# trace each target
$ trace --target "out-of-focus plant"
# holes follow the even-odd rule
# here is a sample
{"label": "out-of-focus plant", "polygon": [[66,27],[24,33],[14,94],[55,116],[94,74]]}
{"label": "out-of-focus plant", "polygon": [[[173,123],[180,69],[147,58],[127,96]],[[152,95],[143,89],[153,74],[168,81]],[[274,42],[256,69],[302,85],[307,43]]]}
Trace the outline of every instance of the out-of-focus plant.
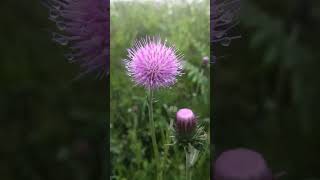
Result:
{"label": "out-of-focus plant", "polygon": [[[290,105],[297,107],[300,111],[295,113],[301,117],[301,131],[307,135],[312,128],[310,124],[312,120],[308,117],[310,114],[310,105],[308,104],[309,100],[317,94],[307,93],[311,91],[309,89],[312,85],[314,81],[314,73],[317,74],[311,67],[316,67],[317,62],[313,60],[314,54],[301,44],[301,34],[303,26],[299,25],[299,22],[291,21],[293,22],[288,28],[288,22],[282,19],[271,16],[263,12],[253,4],[247,2],[243,11],[242,18],[243,25],[254,30],[254,32],[250,40],[250,47],[253,49],[263,49],[263,58],[261,62],[261,68],[266,71],[269,71],[276,68],[280,68],[276,76],[277,79],[274,96],[265,100],[268,104],[272,103],[276,106],[281,106],[281,102],[286,93],[292,93],[292,98],[293,104]],[[287,84],[289,84],[289,89],[293,92],[284,92],[288,90]],[[303,80],[306,78],[310,80],[307,81]],[[292,82],[287,83],[288,80]]]}
{"label": "out-of-focus plant", "polygon": [[85,74],[93,71],[104,75],[108,75],[109,71],[109,18],[109,0],[89,0],[73,1],[51,0],[42,0],[43,4],[49,9],[49,19],[54,21],[60,33],[52,32],[52,39],[59,44],[65,46],[69,45],[70,52],[66,54],[66,59],[70,62],[74,62],[79,63]]}
{"label": "out-of-focus plant", "polygon": [[239,24],[239,20],[240,4],[241,0],[212,0],[210,5],[211,9],[210,19],[211,23],[211,43],[219,43],[224,46],[229,46],[232,40],[236,39],[241,37],[238,35],[233,35],[232,30]]}
{"label": "out-of-focus plant", "polygon": [[[240,103],[234,106],[240,111],[235,113],[239,116],[238,134],[244,136],[233,139],[233,143],[244,142],[264,149],[270,158],[271,168],[287,169],[289,179],[302,179],[308,177],[317,177],[319,173],[315,172],[316,166],[315,153],[314,149],[318,149],[317,138],[320,132],[316,130],[320,125],[318,121],[320,115],[317,104],[320,98],[319,73],[319,53],[317,49],[318,36],[315,36],[319,29],[317,16],[312,16],[311,9],[315,9],[318,4],[314,1],[304,1],[296,0],[281,5],[277,2],[273,2],[271,6],[258,6],[267,2],[252,3],[252,1],[242,1],[242,16],[240,20],[243,43],[249,47],[244,46],[234,50],[239,52],[240,61],[233,68],[229,63],[228,68],[220,66],[222,72],[231,73],[224,80],[231,80],[233,84],[240,82],[237,86],[241,87],[239,95],[232,96],[230,103]],[[227,90],[227,94],[235,91],[220,86],[220,92]],[[251,132],[245,135],[248,130],[248,125],[253,127]],[[302,147],[296,142],[304,142]],[[227,99],[227,95],[219,98]],[[297,11],[291,8],[297,6]],[[296,156],[300,153],[306,156]],[[219,125],[226,127],[227,121],[224,125]]]}

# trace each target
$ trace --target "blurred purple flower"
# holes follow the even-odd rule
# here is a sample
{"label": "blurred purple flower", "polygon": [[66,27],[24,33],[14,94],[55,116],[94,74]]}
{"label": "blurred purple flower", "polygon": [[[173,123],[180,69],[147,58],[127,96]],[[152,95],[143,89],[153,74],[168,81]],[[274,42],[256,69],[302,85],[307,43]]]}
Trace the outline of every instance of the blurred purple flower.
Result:
{"label": "blurred purple flower", "polygon": [[128,73],[136,84],[144,87],[151,90],[156,89],[163,87],[168,87],[172,85],[176,82],[176,78],[181,74],[182,66],[180,57],[177,53],[176,49],[172,46],[167,46],[165,42],[162,42],[160,38],[150,38],[150,37],[141,40],[135,43],[134,47],[128,50],[128,59],[125,60],[125,65]]}
{"label": "blurred purple flower", "polygon": [[109,0],[44,0],[45,6],[49,8],[50,12],[49,19],[55,22],[61,33],[53,33],[53,40],[62,45],[69,45],[71,52],[65,55],[70,62],[79,63],[84,70],[84,73],[94,72],[104,73],[108,76],[109,70]]}
{"label": "blurred purple flower", "polygon": [[247,149],[240,148],[238,149],[230,150],[222,153],[215,162],[214,167],[214,176],[213,180],[273,180],[273,176],[271,171],[268,167],[263,157],[258,153],[254,151]]}
{"label": "blurred purple flower", "polygon": [[239,23],[238,19],[240,8],[240,0],[211,0],[210,5],[211,15],[210,19],[211,23],[211,42],[214,43],[219,43],[224,46],[229,46],[230,42],[234,39],[241,37],[232,35],[229,34],[232,28],[233,28]]}
{"label": "blurred purple flower", "polygon": [[192,110],[185,108],[181,109],[176,113],[176,130],[179,135],[192,135],[196,128],[197,122],[196,117]]}
{"label": "blurred purple flower", "polygon": [[206,56],[202,58],[202,63],[205,67],[206,66],[208,65],[210,60],[208,56]]}

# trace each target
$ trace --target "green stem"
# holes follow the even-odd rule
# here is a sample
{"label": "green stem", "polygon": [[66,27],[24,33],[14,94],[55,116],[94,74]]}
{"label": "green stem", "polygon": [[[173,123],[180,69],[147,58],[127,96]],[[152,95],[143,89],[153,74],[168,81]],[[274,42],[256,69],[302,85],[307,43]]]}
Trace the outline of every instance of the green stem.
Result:
{"label": "green stem", "polygon": [[168,152],[169,146],[167,144],[171,143],[168,140],[168,134],[167,130],[166,133],[164,133],[162,130],[162,134],[164,134],[166,134],[162,136],[164,137],[162,137],[164,140],[163,144],[165,144],[164,149],[163,155],[162,155],[160,168],[161,178],[162,180],[162,175],[166,169],[165,169],[164,165],[165,167],[165,163],[167,159]]}
{"label": "green stem", "polygon": [[191,180],[191,169],[188,162],[189,162],[190,158],[190,153],[188,151],[188,147],[183,148],[185,149],[185,174],[186,180]]}
{"label": "green stem", "polygon": [[162,180],[162,174],[160,170],[160,163],[159,152],[156,139],[155,128],[153,116],[153,92],[150,88],[149,93],[149,113],[150,127],[152,142],[156,165],[157,174],[157,178],[158,180]]}

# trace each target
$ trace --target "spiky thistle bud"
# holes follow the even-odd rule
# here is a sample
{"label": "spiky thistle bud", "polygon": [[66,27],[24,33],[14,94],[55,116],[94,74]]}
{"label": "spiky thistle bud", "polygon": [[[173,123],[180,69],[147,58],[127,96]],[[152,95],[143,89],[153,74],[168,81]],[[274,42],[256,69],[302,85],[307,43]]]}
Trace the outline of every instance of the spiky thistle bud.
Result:
{"label": "spiky thistle bud", "polygon": [[180,109],[176,114],[176,131],[179,135],[184,136],[192,136],[196,128],[197,124],[197,120],[195,115],[192,110],[191,110],[187,108],[182,108],[184,109]]}
{"label": "spiky thistle bud", "polygon": [[198,119],[191,109],[186,108],[182,108],[176,113],[176,117],[174,123],[172,123],[171,127],[170,127],[173,133],[174,140],[174,144],[177,144],[182,147],[187,147],[191,145],[192,146],[198,150],[201,150],[206,147],[207,141],[207,134],[205,130],[205,127],[198,122]]}

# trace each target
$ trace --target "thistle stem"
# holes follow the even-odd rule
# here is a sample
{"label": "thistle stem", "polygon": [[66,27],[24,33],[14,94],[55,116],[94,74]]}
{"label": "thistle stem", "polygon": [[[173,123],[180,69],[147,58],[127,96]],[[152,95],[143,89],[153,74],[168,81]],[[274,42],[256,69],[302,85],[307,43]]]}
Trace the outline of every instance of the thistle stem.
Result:
{"label": "thistle stem", "polygon": [[149,113],[150,129],[152,141],[153,148],[156,165],[157,174],[157,178],[158,180],[162,180],[162,174],[160,168],[160,163],[159,152],[156,139],[155,128],[153,116],[153,92],[150,88],[149,93]]}
{"label": "thistle stem", "polygon": [[190,157],[190,153],[188,151],[188,147],[186,147],[184,148],[185,152],[185,174],[186,180],[191,180],[191,171],[188,161],[189,163]]}

